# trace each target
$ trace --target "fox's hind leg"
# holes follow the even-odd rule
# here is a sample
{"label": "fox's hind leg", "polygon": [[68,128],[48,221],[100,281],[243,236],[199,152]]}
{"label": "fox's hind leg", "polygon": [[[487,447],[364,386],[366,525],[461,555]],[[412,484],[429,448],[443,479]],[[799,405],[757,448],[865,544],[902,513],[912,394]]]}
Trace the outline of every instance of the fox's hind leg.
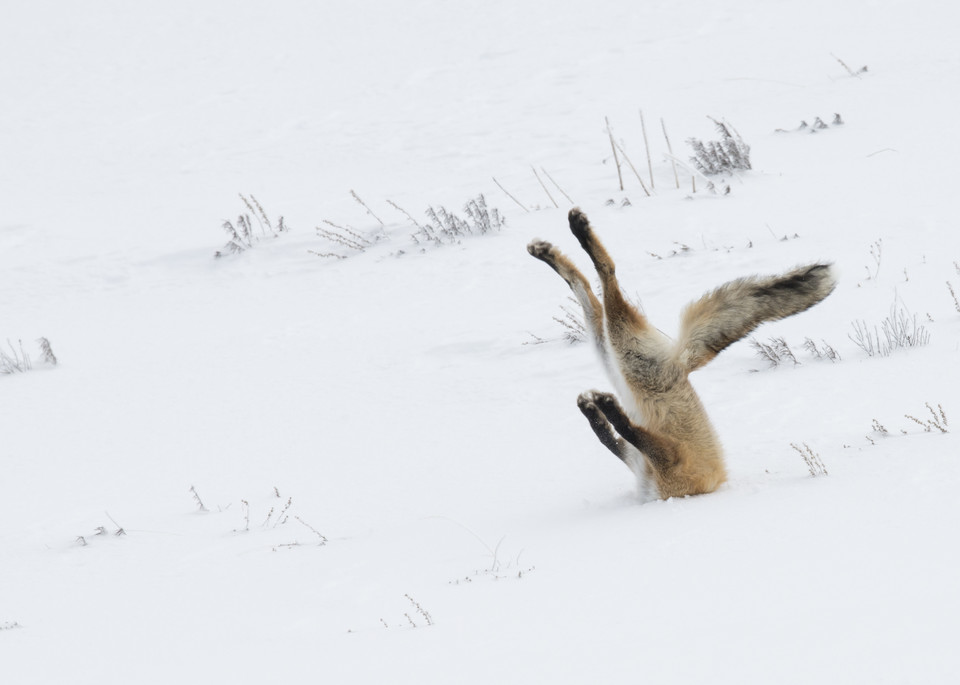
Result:
{"label": "fox's hind leg", "polygon": [[591,259],[600,277],[603,297],[604,330],[611,348],[616,356],[620,370],[631,388],[652,393],[661,392],[673,385],[679,378],[676,370],[669,360],[669,341],[624,297],[615,274],[615,265],[609,254],[596,236],[586,216],[577,207],[569,212],[569,223],[571,231]]}
{"label": "fox's hind leg", "polygon": [[531,255],[547,264],[559,274],[571,289],[584,312],[585,322],[587,328],[602,356],[606,356],[604,343],[603,312],[601,303],[593,292],[589,283],[586,278],[566,255],[550,243],[545,241],[533,241],[526,248]]}
{"label": "fox's hind leg", "polygon": [[596,237],[586,216],[577,207],[569,211],[568,219],[571,231],[591,259],[600,277],[603,291],[603,305],[606,309],[607,319],[639,330],[647,327],[646,319],[624,299],[615,274],[615,264],[600,241]]}

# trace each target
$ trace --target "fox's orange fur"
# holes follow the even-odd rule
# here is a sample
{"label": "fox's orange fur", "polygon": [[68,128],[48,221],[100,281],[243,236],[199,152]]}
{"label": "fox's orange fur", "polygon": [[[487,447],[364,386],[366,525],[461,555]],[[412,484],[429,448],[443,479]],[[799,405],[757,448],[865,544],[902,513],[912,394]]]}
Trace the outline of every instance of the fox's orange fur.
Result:
{"label": "fox's orange fur", "polygon": [[616,278],[614,262],[596,236],[585,215],[577,208],[569,212],[570,229],[590,258],[601,280],[601,298],[594,294],[587,279],[566,256],[550,243],[536,240],[527,246],[530,254],[551,266],[569,285],[584,310],[586,326],[614,383],[618,386],[620,401],[612,394],[592,391],[581,394],[577,404],[599,439],[635,473],[644,488],[661,498],[708,493],[717,489],[727,478],[721,444],[687,375],[708,362],[728,346],[747,335],[762,322],[780,319],[803,311],[830,295],[836,283],[830,264],[815,264],[798,268],[780,276],[742,278],[725,284],[688,306],[682,314],[680,336],[675,342],[660,332],[624,298]]}

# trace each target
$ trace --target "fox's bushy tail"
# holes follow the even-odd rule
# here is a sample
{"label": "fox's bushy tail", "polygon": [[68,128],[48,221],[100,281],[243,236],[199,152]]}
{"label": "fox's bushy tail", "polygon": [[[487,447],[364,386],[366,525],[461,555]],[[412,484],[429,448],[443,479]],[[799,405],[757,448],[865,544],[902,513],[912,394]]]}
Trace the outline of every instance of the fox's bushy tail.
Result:
{"label": "fox's bushy tail", "polygon": [[836,287],[836,277],[831,264],[818,263],[800,267],[779,276],[741,278],[726,283],[687,306],[682,314],[680,334],[677,345],[680,362],[691,372],[711,360],[727,347],[750,333],[763,322],[782,319],[804,311],[826,298]]}

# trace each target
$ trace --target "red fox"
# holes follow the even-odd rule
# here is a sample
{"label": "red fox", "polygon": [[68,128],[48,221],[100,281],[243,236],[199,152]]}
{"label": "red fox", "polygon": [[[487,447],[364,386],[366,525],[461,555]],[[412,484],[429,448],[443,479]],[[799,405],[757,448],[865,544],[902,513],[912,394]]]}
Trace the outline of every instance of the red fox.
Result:
{"label": "red fox", "polygon": [[837,285],[831,264],[819,263],[800,267],[780,276],[743,278],[727,282],[684,308],[679,337],[675,342],[655,328],[623,295],[615,275],[615,264],[595,234],[585,214],[575,207],[568,214],[570,229],[592,261],[600,277],[602,294],[599,300],[587,280],[570,259],[547,241],[530,242],[528,252],[554,269],[570,287],[584,311],[586,327],[615,386],[623,406],[612,393],[589,391],[579,395],[578,405],[599,440],[636,474],[642,494],[662,499],[714,492],[727,478],[721,444],[698,397],[687,377],[765,321],[778,320],[804,311],[826,298]]}

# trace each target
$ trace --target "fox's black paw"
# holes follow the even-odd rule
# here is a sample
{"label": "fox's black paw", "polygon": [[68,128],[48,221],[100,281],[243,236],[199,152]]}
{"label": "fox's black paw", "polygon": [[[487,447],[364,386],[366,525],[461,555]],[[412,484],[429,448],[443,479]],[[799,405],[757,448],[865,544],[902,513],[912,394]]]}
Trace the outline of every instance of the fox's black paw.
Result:
{"label": "fox's black paw", "polygon": [[589,412],[596,412],[597,408],[593,400],[593,391],[589,391],[580,394],[577,400],[577,404],[581,411],[585,414]]}
{"label": "fox's black paw", "polygon": [[592,230],[588,218],[580,209],[575,207],[569,211],[568,217],[569,225],[572,233],[581,243],[588,238]]}
{"label": "fox's black paw", "polygon": [[614,394],[594,391],[589,393],[591,402],[606,416],[609,418],[612,416],[619,415],[623,413],[618,401]]}

